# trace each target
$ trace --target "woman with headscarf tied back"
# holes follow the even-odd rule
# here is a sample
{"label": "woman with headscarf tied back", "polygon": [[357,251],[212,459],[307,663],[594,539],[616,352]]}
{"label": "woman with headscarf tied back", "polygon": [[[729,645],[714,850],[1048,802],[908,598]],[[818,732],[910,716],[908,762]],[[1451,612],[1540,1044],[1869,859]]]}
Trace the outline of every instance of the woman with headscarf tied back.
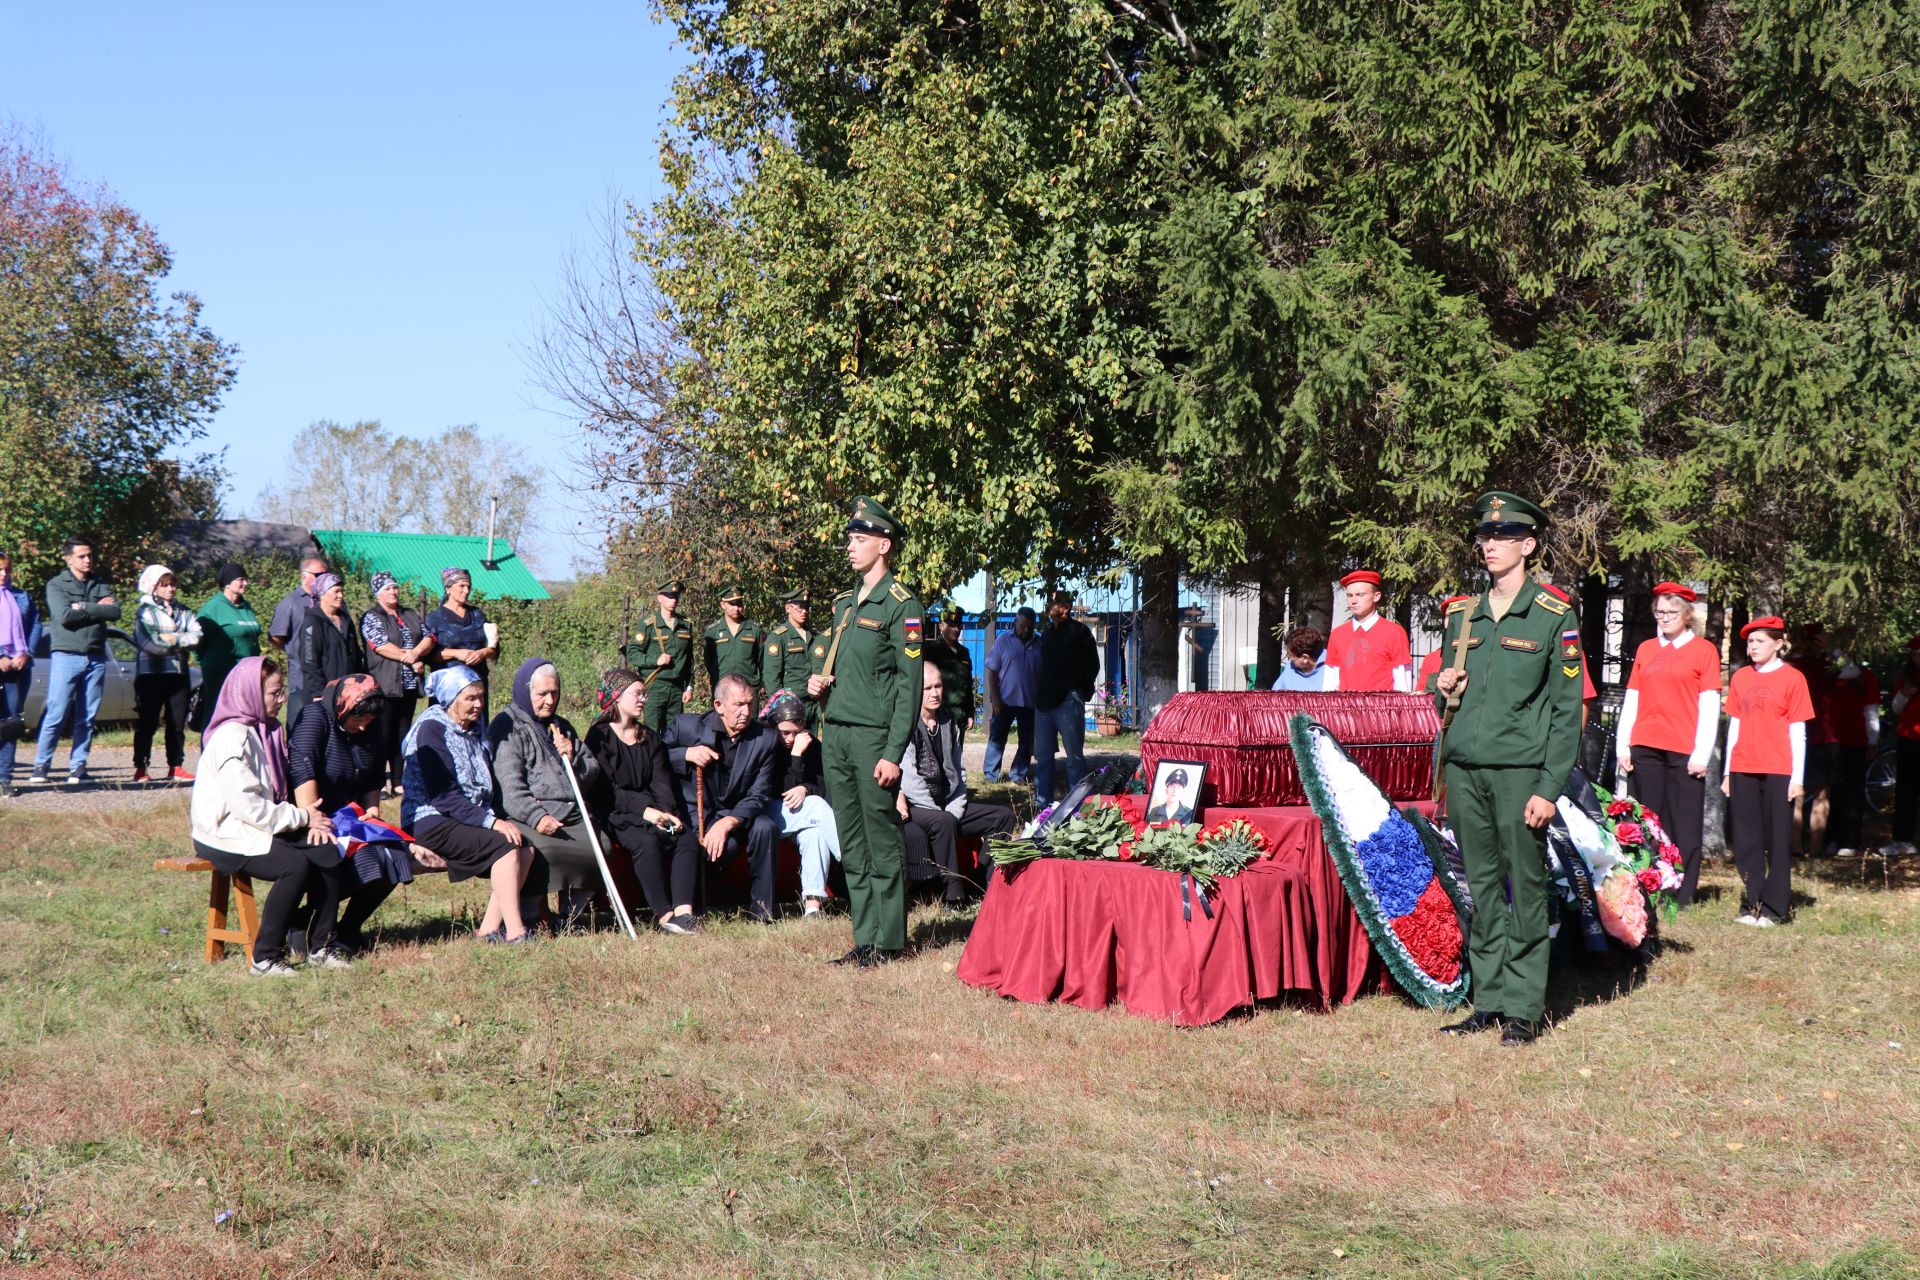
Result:
{"label": "woman with headscarf tied back", "polygon": [[438,660],[444,663],[460,663],[476,671],[482,681],[482,716],[485,723],[490,690],[489,680],[490,664],[499,654],[498,631],[478,605],[470,603],[472,584],[469,570],[456,566],[448,566],[441,571],[444,595],[443,603],[426,616],[424,626],[438,644]]}
{"label": "woman with headscarf tied back", "polygon": [[340,575],[327,571],[315,578],[314,595],[317,602],[307,613],[297,633],[297,650],[301,671],[302,697],[316,701],[328,682],[352,674],[365,673],[366,657],[359,629],[348,615],[344,603],[344,584]]}
{"label": "woman with headscarf tied back", "polygon": [[521,911],[520,897],[533,863],[534,851],[516,825],[494,809],[495,782],[487,742],[481,731],[484,690],[478,672],[457,663],[432,673],[426,683],[429,705],[406,735],[402,825],[416,841],[445,859],[450,883],[485,875],[493,887],[479,935],[482,941],[516,943],[532,938]]}
{"label": "woman with headscarf tied back", "polygon": [[227,674],[242,658],[258,656],[262,626],[245,594],[250,582],[245,568],[237,562],[226,562],[216,573],[217,591],[196,611],[202,625],[202,638],[198,651],[203,676],[191,727],[200,732],[205,729]]}
{"label": "woman with headscarf tied back", "polygon": [[424,661],[436,646],[417,612],[401,605],[398,583],[391,573],[376,572],[370,582],[373,604],[360,618],[361,637],[366,647],[368,670],[377,682],[383,703],[379,730],[389,789],[400,788],[403,757],[401,747],[416,710],[426,670]]}
{"label": "woman with headscarf tied back", "polygon": [[284,681],[275,661],[253,656],[237,663],[225,682],[205,733],[190,805],[192,839],[196,853],[222,871],[274,882],[262,909],[250,972],[258,976],[286,976],[297,972],[285,963],[286,934],[295,909],[308,892],[325,895],[324,870],[339,861],[329,820],[291,801],[286,737],[277,717],[284,704]]}
{"label": "woman with headscarf tied back", "polygon": [[698,875],[700,852],[696,836],[680,807],[676,785],[662,741],[642,720],[647,686],[636,671],[617,667],[604,675],[600,696],[602,712],[586,733],[586,747],[599,764],[601,787],[597,803],[605,805],[605,824],[628,855],[658,928],[673,935],[696,932],[692,901]]}
{"label": "woman with headscarf tied back", "polygon": [[[288,739],[289,773],[296,805],[327,819],[353,803],[372,813],[377,807],[383,770],[376,727],[382,703],[373,677],[357,673],[327,683],[318,699],[296,712]],[[412,878],[407,851],[397,846],[370,846],[328,870],[325,890],[311,900],[312,911],[302,923],[310,963],[342,968],[351,957],[366,948],[361,928],[396,885]],[[348,899],[345,913],[336,927],[335,919],[342,898]]]}
{"label": "woman with headscarf tied back", "polygon": [[583,791],[597,783],[600,770],[591,753],[582,750],[576,729],[558,713],[561,687],[555,666],[545,657],[530,657],[518,667],[511,686],[511,704],[494,718],[488,730],[502,811],[519,826],[547,865],[548,879],[558,894],[560,916],[566,927],[577,925],[588,914],[601,877],[585,825],[587,816],[575,801],[575,790],[566,773],[570,768]]}
{"label": "woman with headscarf tied back", "polygon": [[150,781],[148,769],[155,732],[164,718],[169,780],[190,782],[194,776],[183,768],[190,683],[188,668],[191,652],[202,641],[198,617],[178,603],[176,580],[167,565],[147,565],[139,579],[140,596],[135,616],[134,638],[137,651],[134,686],[137,718],[133,741],[134,782]]}

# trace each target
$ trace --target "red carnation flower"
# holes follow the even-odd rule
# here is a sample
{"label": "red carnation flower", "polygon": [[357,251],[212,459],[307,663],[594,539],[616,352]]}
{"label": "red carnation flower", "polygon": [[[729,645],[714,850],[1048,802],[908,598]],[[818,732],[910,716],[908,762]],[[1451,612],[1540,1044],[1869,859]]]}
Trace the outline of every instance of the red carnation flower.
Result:
{"label": "red carnation flower", "polygon": [[1617,842],[1623,846],[1636,846],[1644,843],[1644,829],[1640,824],[1632,822],[1621,822],[1615,829],[1614,834]]}
{"label": "red carnation flower", "polygon": [[1642,889],[1649,893],[1659,891],[1661,878],[1659,871],[1651,868],[1646,868],[1637,873],[1637,879]]}
{"label": "red carnation flower", "polygon": [[1662,845],[1659,852],[1660,860],[1670,865],[1679,865],[1682,861],[1682,854],[1676,845],[1669,843]]}
{"label": "red carnation flower", "polygon": [[1661,820],[1656,812],[1643,806],[1641,812],[1641,817],[1643,821],[1656,825],[1660,825]]}
{"label": "red carnation flower", "polygon": [[1619,817],[1633,812],[1633,801],[1624,799],[1617,799],[1606,805],[1606,815],[1613,817]]}

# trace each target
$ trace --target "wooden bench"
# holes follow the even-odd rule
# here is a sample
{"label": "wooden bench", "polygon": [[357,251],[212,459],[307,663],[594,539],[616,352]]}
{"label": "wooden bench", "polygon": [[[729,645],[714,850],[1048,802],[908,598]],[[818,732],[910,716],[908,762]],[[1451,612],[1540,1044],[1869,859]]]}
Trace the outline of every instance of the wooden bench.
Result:
{"label": "wooden bench", "polygon": [[[246,875],[229,875],[217,869],[212,863],[197,857],[168,857],[154,860],[155,870],[166,872],[211,873],[205,941],[205,958],[210,964],[225,959],[227,943],[243,944],[250,964],[259,928],[259,916],[252,880]],[[238,899],[240,929],[228,928],[229,892]]]}

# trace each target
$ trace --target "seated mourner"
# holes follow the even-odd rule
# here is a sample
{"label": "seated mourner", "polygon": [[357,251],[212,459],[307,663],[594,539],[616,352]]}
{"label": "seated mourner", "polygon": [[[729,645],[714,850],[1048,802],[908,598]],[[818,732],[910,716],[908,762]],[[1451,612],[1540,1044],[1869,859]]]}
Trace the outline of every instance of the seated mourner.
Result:
{"label": "seated mourner", "polygon": [[694,834],[683,819],[672,773],[660,738],[645,726],[643,715],[647,686],[635,671],[617,667],[604,676],[600,698],[605,710],[586,732],[586,748],[596,762],[600,786],[596,803],[607,829],[627,852],[657,926],[666,933],[687,934],[696,931],[693,903],[700,851]]}
{"label": "seated mourner", "polygon": [[[288,740],[289,770],[295,803],[310,812],[330,818],[348,805],[357,804],[370,813],[377,808],[383,773],[378,722],[383,707],[375,679],[358,673],[331,681],[321,687],[319,698],[297,711]],[[369,844],[327,874],[336,882],[326,897],[309,899],[312,910],[300,919],[299,928],[305,932],[304,947],[310,962],[340,968],[354,954],[365,949],[363,926],[397,885],[413,878],[408,850],[396,844]],[[336,927],[333,910],[343,898],[346,904]]]}
{"label": "seated mourner", "polygon": [[771,785],[773,800],[768,812],[784,835],[794,836],[799,853],[805,917],[819,916],[826,895],[829,864],[841,858],[839,835],[832,807],[825,797],[821,743],[806,729],[807,713],[804,702],[784,688],[773,695],[761,718],[778,734]]}
{"label": "seated mourner", "polygon": [[944,901],[951,907],[965,902],[971,882],[959,869],[958,840],[961,835],[988,838],[1013,832],[1018,819],[1010,808],[973,799],[968,790],[963,767],[963,726],[944,705],[943,675],[938,667],[928,662],[923,669],[923,698],[901,762],[901,784],[897,807],[904,824],[908,874],[918,880],[937,873],[944,878]]}
{"label": "seated mourner", "polygon": [[589,910],[602,879],[567,769],[572,768],[583,793],[597,782],[598,767],[590,753],[579,750],[579,734],[558,712],[560,685],[556,669],[546,657],[531,657],[520,665],[512,681],[510,705],[494,718],[488,730],[501,809],[545,860],[551,885],[557,892],[560,916],[568,925],[577,924]]}
{"label": "seated mourner", "polygon": [[486,742],[480,728],[485,692],[478,673],[458,663],[432,673],[426,684],[430,704],[409,731],[404,745],[405,761],[402,824],[416,841],[445,859],[450,882],[485,875],[492,881],[489,901],[478,936],[484,941],[516,943],[531,939],[519,905],[535,853],[515,824],[493,809],[495,785]]}
{"label": "seated mourner", "polygon": [[224,683],[206,729],[189,807],[195,853],[224,872],[274,882],[262,909],[253,952],[252,973],[263,976],[283,976],[297,972],[285,963],[286,936],[293,911],[310,890],[324,902],[331,891],[325,871],[340,862],[326,818],[291,802],[286,737],[277,717],[285,702],[285,681],[274,661],[253,656],[237,662]]}
{"label": "seated mourner", "polygon": [[714,691],[714,710],[704,715],[682,713],[670,723],[666,738],[667,753],[681,785],[683,812],[705,828],[695,832],[709,861],[746,854],[753,879],[747,915],[758,922],[773,921],[774,853],[779,828],[766,812],[772,797],[771,777],[777,737],[752,718],[753,691],[745,679],[730,674],[721,678]]}

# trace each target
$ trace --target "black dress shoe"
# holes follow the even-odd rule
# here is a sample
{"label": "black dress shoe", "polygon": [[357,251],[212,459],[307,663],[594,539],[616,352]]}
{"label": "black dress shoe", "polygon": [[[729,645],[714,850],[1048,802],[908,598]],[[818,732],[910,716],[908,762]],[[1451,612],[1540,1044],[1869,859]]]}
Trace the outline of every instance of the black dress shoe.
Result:
{"label": "black dress shoe", "polygon": [[1500,1043],[1502,1047],[1523,1047],[1533,1044],[1539,1036],[1538,1023],[1515,1019],[1506,1023]]}
{"label": "black dress shoe", "polygon": [[888,950],[876,948],[870,948],[867,956],[860,962],[862,967],[876,967],[891,963],[901,958],[905,953],[901,950]]}
{"label": "black dress shoe", "polygon": [[1497,1029],[1503,1025],[1503,1018],[1498,1012],[1477,1010],[1459,1022],[1442,1027],[1441,1034],[1462,1036],[1488,1030]]}
{"label": "black dress shoe", "polygon": [[857,965],[861,967],[868,967],[872,962],[871,958],[875,950],[870,944],[859,944],[842,956],[830,962],[837,965]]}

